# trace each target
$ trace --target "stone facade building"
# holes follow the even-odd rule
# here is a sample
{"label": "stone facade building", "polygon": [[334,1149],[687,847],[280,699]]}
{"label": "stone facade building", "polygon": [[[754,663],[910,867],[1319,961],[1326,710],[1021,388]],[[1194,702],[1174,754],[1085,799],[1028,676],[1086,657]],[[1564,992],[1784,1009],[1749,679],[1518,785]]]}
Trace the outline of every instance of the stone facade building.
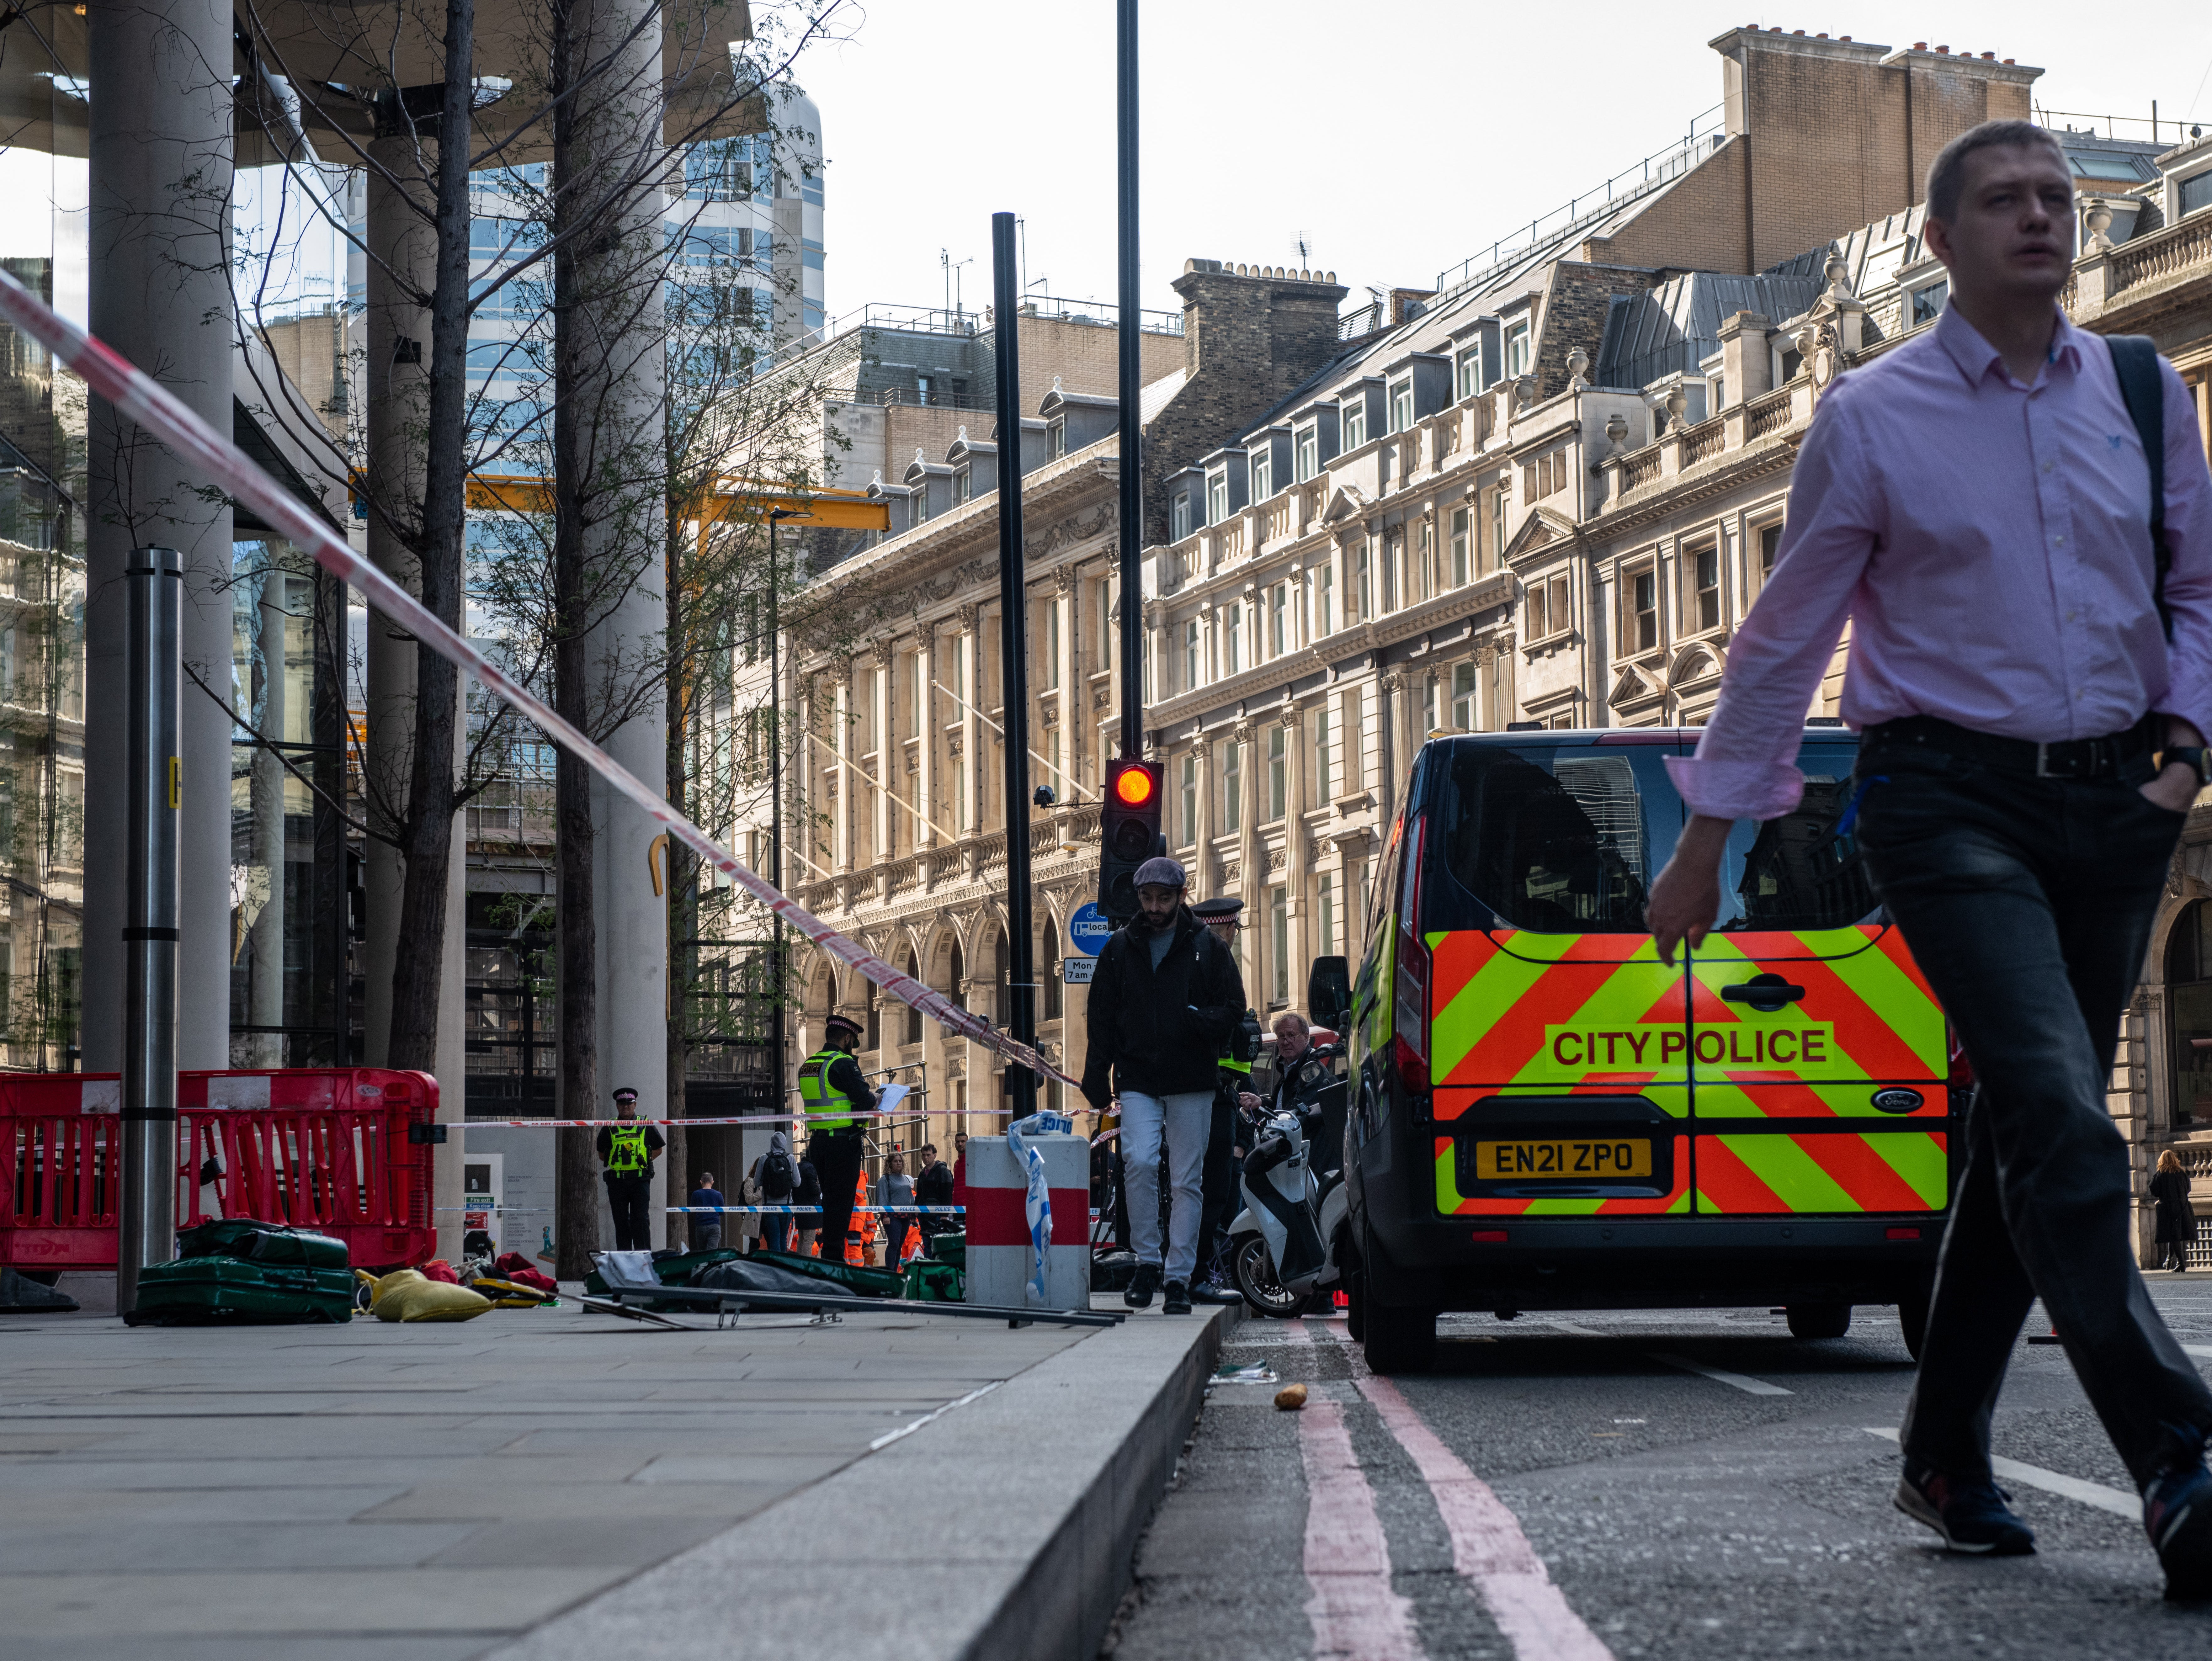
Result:
{"label": "stone facade building", "polygon": [[[1923,248],[1922,179],[1942,144],[1984,118],[2027,116],[2034,70],[1979,57],[1742,28],[1712,42],[1723,61],[1723,120],[1538,223],[1534,235],[1343,318],[1328,342],[1295,276],[1192,262],[1182,279],[1191,366],[1147,395],[1146,751],[1167,767],[1166,831],[1198,894],[1241,896],[1245,984],[1262,1010],[1300,1003],[1313,958],[1361,951],[1371,870],[1411,756],[1430,730],[1700,724],[1715,701],[1731,636],[1773,565],[1796,447],[1832,379],[1929,325],[1945,302],[1944,270]],[[975,816],[902,835],[912,814],[873,797],[885,749],[820,762],[809,787],[842,830],[801,896],[829,919],[912,955],[922,977],[987,1009],[1000,983],[989,838],[1002,834],[991,710],[908,724],[906,654],[935,653],[933,685],[994,687],[993,510],[971,500],[953,521],[915,521],[871,554],[870,573],[915,581],[912,642],[815,682],[848,729],[857,706],[906,749],[909,797],[955,814],[942,767],[964,761]],[[2202,426],[2212,431],[2212,140],[2137,142],[2061,130],[2079,186],[2083,257],[2064,303],[2087,328],[2153,334],[2197,391]],[[1031,655],[1037,749],[1073,783],[1091,785],[1109,748],[1114,704],[1111,441],[1031,476],[1033,616],[1049,620]],[[2212,1131],[2196,1131],[2199,1089],[2211,1112],[2212,961],[2212,808],[2188,832],[2111,1100],[2143,1160],[2173,1142],[2212,1167]],[[1095,808],[1085,803],[1031,819],[1041,931],[1058,930],[1095,881]],[[895,1010],[873,1015],[872,1056],[929,1058],[951,1109],[984,1106],[981,1057],[936,1058],[939,1040]],[[1247,365],[1239,384],[1197,415],[1203,343],[1232,346]],[[1047,1039],[1079,1062],[1079,989],[1043,997]],[[927,493],[975,459],[950,454],[890,488]],[[818,967],[807,1009],[867,999]],[[1834,719],[1842,655],[1809,716]],[[1233,327],[1202,310],[1242,295],[1250,312]],[[1066,948],[1056,934],[1036,951],[1054,969]]]}

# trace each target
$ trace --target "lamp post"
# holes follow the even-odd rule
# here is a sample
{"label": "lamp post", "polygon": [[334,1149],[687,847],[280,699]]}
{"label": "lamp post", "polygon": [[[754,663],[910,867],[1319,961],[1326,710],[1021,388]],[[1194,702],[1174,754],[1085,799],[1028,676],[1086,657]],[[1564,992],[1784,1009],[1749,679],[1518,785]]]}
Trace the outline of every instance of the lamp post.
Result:
{"label": "lamp post", "polygon": [[[992,220],[994,259],[1002,695],[1005,706],[1005,782],[1009,1030],[1019,1044],[1035,1046],[1034,937],[1031,925],[1027,672],[1018,361],[1018,270],[1014,215],[998,212]],[[1014,1120],[1026,1118],[1035,1109],[1036,1079],[1029,1069],[1009,1064],[1006,1077]]]}
{"label": "lamp post", "polygon": [[1121,702],[1121,743],[1123,759],[1140,759],[1143,747],[1143,658],[1139,557],[1144,535],[1140,409],[1142,385],[1139,330],[1137,52],[1139,0],[1116,0],[1119,358],[1118,556],[1120,597]]}

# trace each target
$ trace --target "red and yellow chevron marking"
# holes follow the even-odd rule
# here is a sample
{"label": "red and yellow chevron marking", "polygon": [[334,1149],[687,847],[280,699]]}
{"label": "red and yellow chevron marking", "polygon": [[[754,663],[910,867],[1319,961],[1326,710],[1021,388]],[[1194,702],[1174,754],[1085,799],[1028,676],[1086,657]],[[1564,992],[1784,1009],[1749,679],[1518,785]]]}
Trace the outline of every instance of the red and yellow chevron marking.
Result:
{"label": "red and yellow chevron marking", "polygon": [[1695,1137],[1695,1209],[1699,1213],[1737,1215],[1939,1211],[1948,1197],[1948,1139],[1944,1132],[1900,1130],[1861,1133],[1703,1135]]}
{"label": "red and yellow chevron marking", "polygon": [[1570,1216],[1685,1214],[1692,1210],[1689,1149],[1683,1139],[1676,1138],[1674,1155],[1674,1184],[1670,1192],[1662,1197],[1616,1198],[1585,1196],[1550,1197],[1463,1197],[1457,1191],[1455,1138],[1446,1136],[1435,1138],[1434,1147],[1437,1207],[1439,1215],[1500,1215]]}
{"label": "red and yellow chevron marking", "polygon": [[1660,963],[1648,936],[1456,932],[1431,935],[1431,1078],[1437,1086],[1541,1087],[1555,1092],[1598,1088],[1635,1091],[1650,1083],[1686,1081],[1689,1069],[1681,1033],[1686,1012],[1683,971]]}
{"label": "red and yellow chevron marking", "polygon": [[[1869,925],[1834,931],[1710,935],[1692,956],[1691,1018],[1698,1034],[1692,1061],[1699,1118],[1853,1117],[1887,1118],[1871,1105],[1875,1089],[1893,1083],[1921,1088],[1924,1102],[1913,1117],[1942,1118],[1947,1111],[1945,1020],[1897,930]],[[1769,1013],[1725,1002],[1720,990],[1760,973],[1773,973],[1805,989],[1802,1000]],[[1708,1053],[1707,1032],[1727,1034],[1727,1054]]]}

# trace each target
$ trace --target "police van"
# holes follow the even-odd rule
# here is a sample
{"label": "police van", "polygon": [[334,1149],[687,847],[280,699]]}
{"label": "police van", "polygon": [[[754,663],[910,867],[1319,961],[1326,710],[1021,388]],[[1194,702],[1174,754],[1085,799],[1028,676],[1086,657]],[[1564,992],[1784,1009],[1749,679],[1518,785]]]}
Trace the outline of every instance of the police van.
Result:
{"label": "police van", "polygon": [[1439,1312],[1781,1305],[1799,1337],[1841,1337],[1855,1305],[1895,1305],[1917,1355],[1952,1181],[1967,1081],[1926,980],[1873,897],[1851,834],[1855,734],[1812,727],[1799,754],[1807,784],[1799,810],[1775,821],[1737,823],[1723,864],[1723,916],[1701,944],[1662,964],[1644,918],[1646,896],[1686,819],[1663,759],[1694,752],[1696,731],[1644,730],[1434,737],[1420,750],[1376,875],[1349,1017],[1352,1094],[1345,1131],[1351,1325],[1377,1373],[1417,1371],[1431,1361]]}

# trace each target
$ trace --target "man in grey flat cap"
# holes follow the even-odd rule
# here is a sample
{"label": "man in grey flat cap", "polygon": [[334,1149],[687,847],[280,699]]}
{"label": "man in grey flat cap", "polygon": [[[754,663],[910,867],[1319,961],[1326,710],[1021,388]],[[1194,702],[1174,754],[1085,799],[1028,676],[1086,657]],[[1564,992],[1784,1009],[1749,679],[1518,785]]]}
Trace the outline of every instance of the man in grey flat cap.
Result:
{"label": "man in grey flat cap", "polygon": [[[1118,1096],[1126,1199],[1138,1267],[1124,1300],[1133,1307],[1146,1307],[1164,1277],[1164,1312],[1188,1314],[1201,1204],[1200,1174],[1211,1125],[1218,1057],[1247,1001],[1234,955],[1185,906],[1186,874],[1175,860],[1156,856],[1135,874],[1139,914],[1108,939],[1097,961],[1088,1004],[1088,1045],[1082,1088],[1088,1101],[1103,1111]],[[1162,1140],[1167,1147],[1171,1195],[1164,1261],[1162,1248],[1158,1187]]]}

